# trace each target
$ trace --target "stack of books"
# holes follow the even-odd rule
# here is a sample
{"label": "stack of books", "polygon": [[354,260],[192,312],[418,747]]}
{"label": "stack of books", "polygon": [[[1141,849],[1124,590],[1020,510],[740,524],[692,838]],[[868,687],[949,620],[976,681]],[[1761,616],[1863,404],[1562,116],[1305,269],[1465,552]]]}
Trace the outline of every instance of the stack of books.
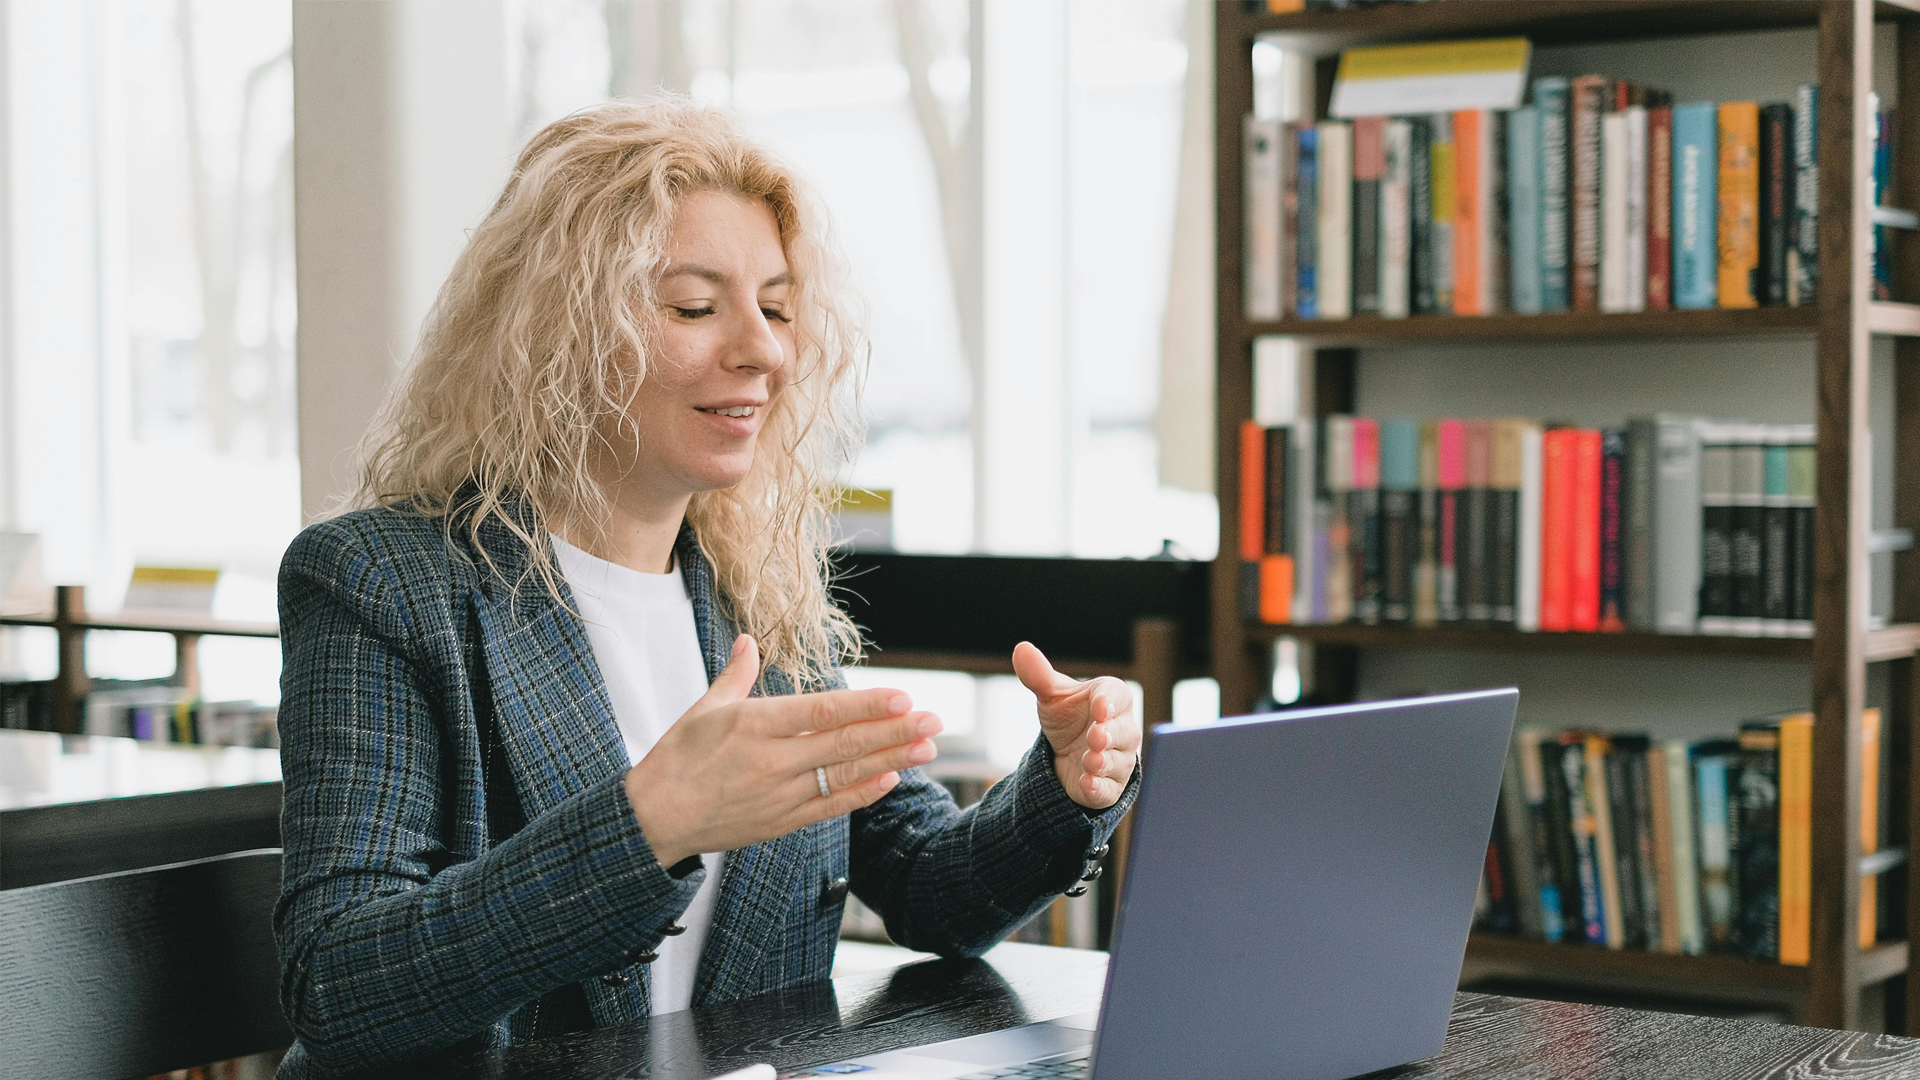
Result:
{"label": "stack of books", "polygon": [[1367,623],[1492,625],[1531,631],[1636,631],[1794,637],[1811,636],[1815,454],[1813,426],[1730,423],[1662,413],[1603,430],[1521,419],[1389,420],[1344,415],[1268,428],[1248,420],[1241,437],[1239,511],[1242,617],[1271,624]]}
{"label": "stack of books", "polygon": [[[1812,714],[1792,712],[1742,723],[1737,738],[1654,741],[1644,735],[1524,729],[1516,734],[1483,877],[1477,921],[1480,928],[1543,940],[1692,955],[1724,954],[1805,966],[1810,952],[1812,752]],[[1881,774],[1881,714],[1872,708],[1862,713],[1862,853],[1876,851],[1889,807]],[[1862,882],[1859,944],[1868,949],[1880,936],[1877,878]]]}
{"label": "stack of books", "polygon": [[[1343,319],[1351,316],[1642,311],[1812,305],[1818,290],[1817,86],[1800,86],[1793,103],[1672,103],[1667,94],[1622,80],[1594,75],[1534,80],[1531,104],[1521,108],[1290,124],[1248,117],[1243,131],[1246,200],[1245,307],[1249,319]],[[1876,205],[1892,159],[1889,118],[1876,105]],[[1889,248],[1876,225],[1874,296],[1891,299]]]}
{"label": "stack of books", "polygon": [[[272,748],[278,746],[277,708],[248,701],[202,701],[195,693],[165,680],[125,680],[96,678],[79,706],[83,734],[128,737],[170,743],[243,746]],[[0,681],[0,729],[54,731],[55,682],[45,681]]]}

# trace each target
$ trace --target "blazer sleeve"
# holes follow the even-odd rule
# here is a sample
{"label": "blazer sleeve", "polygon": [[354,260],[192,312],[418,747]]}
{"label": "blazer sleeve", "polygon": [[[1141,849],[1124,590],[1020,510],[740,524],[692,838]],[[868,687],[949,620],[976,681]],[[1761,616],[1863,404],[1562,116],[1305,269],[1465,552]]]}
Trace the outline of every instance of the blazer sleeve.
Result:
{"label": "blazer sleeve", "polygon": [[1119,801],[1104,811],[1092,811],[1070,800],[1054,771],[1052,748],[1042,734],[1014,772],[990,788],[981,802],[961,812],[945,789],[916,768],[901,772],[901,783],[883,799],[851,816],[850,886],[853,892],[883,918],[889,937],[907,948],[966,958],[982,954],[1080,879],[1136,798],[1141,778],[1137,767]]}
{"label": "blazer sleeve", "polygon": [[429,646],[436,620],[406,605],[387,560],[374,559],[352,529],[337,522],[307,530],[291,547],[282,567],[283,691],[279,720],[282,740],[284,877],[274,923],[283,966],[282,1007],[307,1054],[325,1070],[348,1069],[418,1057],[484,1030],[520,1006],[555,988],[630,964],[689,903],[705,872],[675,878],[660,866],[629,807],[619,776],[595,784],[530,821],[508,840],[480,853],[447,851],[451,815],[474,810],[452,806],[445,777],[457,739],[474,738],[464,705],[446,700],[465,688]]}

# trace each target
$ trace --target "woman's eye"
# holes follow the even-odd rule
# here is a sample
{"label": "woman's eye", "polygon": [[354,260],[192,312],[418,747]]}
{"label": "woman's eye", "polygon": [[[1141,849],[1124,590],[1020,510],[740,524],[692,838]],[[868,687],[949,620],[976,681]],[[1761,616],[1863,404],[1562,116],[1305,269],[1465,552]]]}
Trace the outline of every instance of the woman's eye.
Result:
{"label": "woman's eye", "polygon": [[792,318],[780,309],[763,307],[761,310],[764,316],[770,319],[784,323],[790,323]]}
{"label": "woman's eye", "polygon": [[716,312],[712,306],[692,307],[684,307],[676,305],[668,305],[677,316],[689,319],[696,319],[712,315]]}

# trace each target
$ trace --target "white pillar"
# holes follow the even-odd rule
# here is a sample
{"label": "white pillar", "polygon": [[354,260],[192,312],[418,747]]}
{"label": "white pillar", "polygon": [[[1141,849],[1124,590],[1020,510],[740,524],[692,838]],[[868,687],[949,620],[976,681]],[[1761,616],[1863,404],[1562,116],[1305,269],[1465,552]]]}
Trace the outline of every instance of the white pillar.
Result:
{"label": "white pillar", "polygon": [[514,153],[505,12],[503,0],[395,0],[378,4],[298,0],[293,5],[296,254],[299,314],[297,345],[302,511],[310,521],[355,487],[355,449],[417,338],[420,324],[452,263],[504,183]]}
{"label": "white pillar", "polygon": [[983,439],[974,456],[985,476],[975,487],[989,496],[976,510],[979,547],[1001,553],[1063,553],[1069,544],[1071,419],[1066,338],[1067,290],[1067,5],[1060,0],[1032,3],[992,0],[975,8],[985,22],[983,89],[984,185],[984,400],[973,403],[983,414]]}

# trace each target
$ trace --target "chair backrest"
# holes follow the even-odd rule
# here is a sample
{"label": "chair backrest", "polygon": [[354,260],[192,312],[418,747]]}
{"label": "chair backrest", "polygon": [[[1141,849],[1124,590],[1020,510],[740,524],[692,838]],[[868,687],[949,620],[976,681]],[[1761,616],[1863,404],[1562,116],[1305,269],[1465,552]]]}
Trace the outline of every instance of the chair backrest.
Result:
{"label": "chair backrest", "polygon": [[281,880],[281,852],[267,848],[164,866],[0,891],[0,1060],[9,1076],[94,1078],[145,1075],[287,1046],[294,1039],[278,1004],[279,967],[270,918]]}

